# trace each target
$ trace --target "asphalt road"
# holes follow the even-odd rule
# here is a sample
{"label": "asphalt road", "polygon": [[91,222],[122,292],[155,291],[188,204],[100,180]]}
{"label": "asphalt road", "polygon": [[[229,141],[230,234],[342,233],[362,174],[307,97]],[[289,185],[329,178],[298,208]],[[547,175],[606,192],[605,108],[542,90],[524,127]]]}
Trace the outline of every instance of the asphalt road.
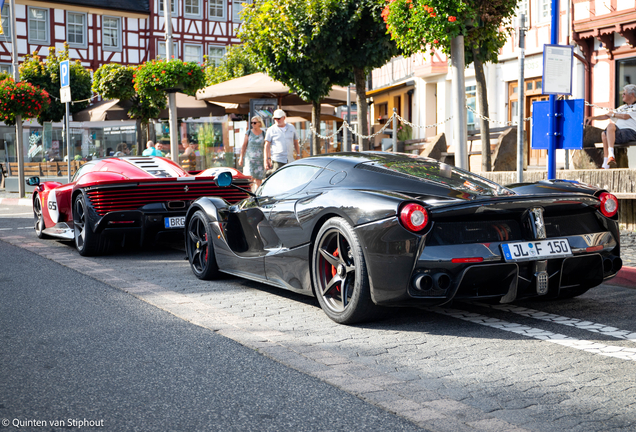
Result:
{"label": "asphalt road", "polygon": [[[98,258],[81,258],[71,246],[54,240],[37,240],[30,225],[29,212],[22,216],[0,207],[0,248],[9,244],[32,253],[32,259],[46,259],[100,282],[125,298],[136,298],[187,322],[198,324],[209,333],[234,341],[281,365],[335,387],[428,430],[444,432],[521,432],[528,431],[599,432],[636,430],[636,323],[633,318],[636,307],[636,290],[604,284],[575,299],[556,302],[522,302],[501,307],[457,303],[444,308],[419,309],[395,309],[386,320],[357,326],[336,325],[325,316],[314,299],[236,278],[207,282],[193,278],[183,251],[165,246],[142,251],[126,251]],[[320,418],[310,418],[310,430],[321,430]],[[333,418],[332,411],[322,409],[318,416]],[[364,423],[351,429],[343,425],[340,430],[366,430]],[[381,428],[395,431],[393,424]]]}
{"label": "asphalt road", "polygon": [[[413,424],[317,379],[289,368],[251,349],[202,327],[189,323],[117,289],[33,253],[0,241],[0,420],[11,425],[0,430],[56,431],[70,430],[149,431],[265,431],[422,430]],[[55,420],[64,422],[66,427],[55,427]]]}

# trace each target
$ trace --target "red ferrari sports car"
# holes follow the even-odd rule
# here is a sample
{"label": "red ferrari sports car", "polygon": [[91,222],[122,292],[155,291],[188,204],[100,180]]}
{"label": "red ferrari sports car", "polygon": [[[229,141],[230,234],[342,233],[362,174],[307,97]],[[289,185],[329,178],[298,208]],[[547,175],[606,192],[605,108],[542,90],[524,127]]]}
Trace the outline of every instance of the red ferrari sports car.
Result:
{"label": "red ferrari sports car", "polygon": [[[203,196],[219,196],[230,202],[238,202],[249,195],[240,189],[250,189],[251,179],[233,168],[212,168],[193,175],[185,171],[177,164],[168,159],[160,157],[112,157],[89,161],[78,170],[68,185],[57,182],[40,182],[39,177],[30,177],[26,183],[36,187],[32,195],[36,234],[40,238],[53,237],[74,241],[79,253],[84,256],[98,255],[107,251],[112,244],[149,244],[159,235],[174,235],[183,236],[186,211],[194,200]],[[214,183],[218,173],[231,171],[233,180],[240,188],[221,188]]]}

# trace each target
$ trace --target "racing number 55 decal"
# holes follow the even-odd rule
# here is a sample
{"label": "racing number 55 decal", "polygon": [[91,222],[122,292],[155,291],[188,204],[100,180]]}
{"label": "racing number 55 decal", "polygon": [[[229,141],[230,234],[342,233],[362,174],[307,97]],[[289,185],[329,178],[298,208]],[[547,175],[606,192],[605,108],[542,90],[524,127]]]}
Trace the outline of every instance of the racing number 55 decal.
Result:
{"label": "racing number 55 decal", "polygon": [[52,189],[48,195],[48,196],[45,204],[51,219],[54,223],[57,223],[59,219],[59,208],[57,200],[56,191]]}

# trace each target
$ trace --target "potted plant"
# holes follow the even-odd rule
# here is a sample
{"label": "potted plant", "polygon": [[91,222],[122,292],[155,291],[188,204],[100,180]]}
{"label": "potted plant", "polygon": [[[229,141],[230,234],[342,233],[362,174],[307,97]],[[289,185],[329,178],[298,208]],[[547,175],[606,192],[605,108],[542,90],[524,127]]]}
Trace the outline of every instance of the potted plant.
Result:
{"label": "potted plant", "polygon": [[165,100],[166,93],[178,91],[182,92],[191,96],[195,95],[197,90],[205,86],[205,79],[204,72],[201,66],[195,62],[186,62],[176,59],[168,61],[160,59],[146,62],[138,67],[133,76],[134,87],[136,91],[142,98],[145,97],[154,101]]}
{"label": "potted plant", "polygon": [[19,115],[24,119],[37,118],[40,113],[48,108],[50,104],[50,100],[48,92],[38,87],[26,82],[21,82],[17,83],[11,78],[6,78],[0,82],[0,118],[6,125],[15,125],[16,121],[16,116]]}

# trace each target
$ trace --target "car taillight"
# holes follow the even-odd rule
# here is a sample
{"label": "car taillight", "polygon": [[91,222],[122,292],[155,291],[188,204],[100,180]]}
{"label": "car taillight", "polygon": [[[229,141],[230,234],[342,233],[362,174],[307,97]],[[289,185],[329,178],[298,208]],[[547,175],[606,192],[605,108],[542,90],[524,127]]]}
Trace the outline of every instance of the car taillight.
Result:
{"label": "car taillight", "polygon": [[422,205],[415,203],[408,203],[401,208],[399,218],[404,227],[413,232],[418,232],[425,228],[429,219],[428,213]]}
{"label": "car taillight", "polygon": [[617,198],[613,195],[606,192],[602,192],[599,197],[601,204],[600,209],[603,215],[607,217],[613,217],[617,213],[618,209],[618,202]]}

